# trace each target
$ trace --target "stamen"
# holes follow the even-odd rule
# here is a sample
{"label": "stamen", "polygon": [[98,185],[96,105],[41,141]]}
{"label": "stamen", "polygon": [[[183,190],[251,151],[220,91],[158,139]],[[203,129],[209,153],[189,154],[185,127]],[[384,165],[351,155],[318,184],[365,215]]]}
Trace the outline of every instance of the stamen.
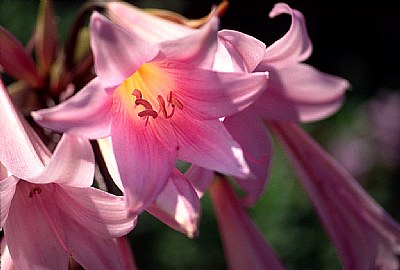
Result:
{"label": "stamen", "polygon": [[145,125],[147,126],[149,119],[150,116],[154,118],[157,118],[158,114],[153,108],[150,102],[145,99],[142,98],[142,94],[140,90],[136,89],[134,89],[132,93],[135,97],[135,105],[138,106],[140,105],[144,107],[146,109],[138,113],[138,116],[143,118],[144,116],[145,120]]}
{"label": "stamen", "polygon": [[29,198],[32,198],[34,194],[38,195],[41,194],[41,188],[39,187],[36,187],[32,188],[32,189],[29,194]]}
{"label": "stamen", "polygon": [[174,98],[173,99],[171,103],[177,107],[177,108],[181,110],[183,109],[183,105],[178,99]]}
{"label": "stamen", "polygon": [[179,107],[177,108],[181,110],[183,109],[183,105],[177,98],[173,98],[172,91],[170,91],[167,97],[167,99],[168,103],[172,104],[174,106]]}
{"label": "stamen", "polygon": [[136,99],[135,104],[138,105],[142,105],[145,109],[150,110],[154,109],[153,108],[149,101],[145,100],[146,99],[138,98],[140,99]]}
{"label": "stamen", "polygon": [[150,117],[150,116],[154,118],[157,118],[158,115],[157,112],[151,109],[145,109],[145,110],[138,113],[138,116],[141,117]]}
{"label": "stamen", "polygon": [[136,98],[137,99],[142,99],[142,94],[140,90],[136,89],[134,89],[132,93],[132,96],[133,94]]}
{"label": "stamen", "polygon": [[[144,117],[146,121],[145,123],[147,126],[150,117],[157,118],[158,114],[161,112],[166,119],[171,118],[174,114],[176,107],[181,110],[183,109],[183,105],[177,98],[173,97],[172,91],[168,92],[167,99],[168,104],[166,107],[166,103],[163,97],[160,95],[157,96],[157,100],[159,105],[159,110],[156,112],[149,101],[143,98],[141,91],[138,89],[134,89],[132,93],[135,97],[135,105],[137,106],[142,105],[145,109],[137,114],[140,117]],[[168,115],[167,107],[172,105],[172,109]]]}
{"label": "stamen", "polygon": [[167,96],[167,101],[168,103],[172,103],[172,92],[171,90]]}
{"label": "stamen", "polygon": [[159,103],[159,108],[160,106],[159,113],[160,111],[162,112],[164,117],[167,118],[167,113],[165,105],[165,102],[162,96],[160,94],[159,96],[158,94],[157,99]]}
{"label": "stamen", "polygon": [[172,106],[172,110],[171,113],[165,118],[170,118],[174,115],[175,107],[176,106]]}

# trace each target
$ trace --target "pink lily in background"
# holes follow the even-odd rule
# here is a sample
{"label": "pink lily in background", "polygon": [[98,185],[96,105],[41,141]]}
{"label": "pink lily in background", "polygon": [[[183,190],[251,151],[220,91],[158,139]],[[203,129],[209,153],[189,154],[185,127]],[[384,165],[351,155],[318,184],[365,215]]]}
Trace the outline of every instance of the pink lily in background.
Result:
{"label": "pink lily in background", "polygon": [[[225,55],[225,57],[217,58],[214,64],[214,68],[247,72],[262,71],[270,71],[269,89],[248,108],[234,115],[225,118],[224,124],[232,135],[239,143],[244,151],[244,155],[252,173],[256,176],[256,180],[235,178],[239,185],[248,193],[243,202],[249,206],[253,205],[262,194],[266,185],[270,168],[272,153],[272,147],[270,138],[264,122],[272,120],[293,121],[314,121],[327,117],[336,111],[342,103],[345,91],[348,87],[348,82],[341,78],[321,72],[310,66],[301,62],[307,59],[312,51],[312,44],[308,36],[303,15],[298,11],[290,8],[287,4],[277,3],[270,13],[270,18],[282,14],[289,14],[292,19],[290,28],[284,36],[265,49],[261,62],[256,56],[260,54],[245,53],[247,49],[240,44],[247,44],[240,41],[246,39],[248,44],[253,43],[252,47],[260,50],[266,45],[254,38],[235,31],[223,30],[219,32],[220,40],[224,46],[219,47],[220,53],[216,55]],[[241,55],[242,57],[233,58],[229,55]]]}
{"label": "pink lily in background", "polygon": [[210,193],[216,218],[217,220],[222,242],[227,260],[228,268],[232,270],[251,269],[269,269],[280,270],[285,268],[277,256],[264,239],[264,237],[252,222],[245,210],[244,206],[236,196],[229,182],[222,176],[217,176],[210,188]]}
{"label": "pink lily in background", "polygon": [[327,153],[305,132],[294,123],[271,122],[267,124],[274,132],[286,151],[313,205],[316,210],[325,229],[336,248],[344,269],[399,269],[400,241],[400,225],[366,193],[356,180],[335,160]]}
{"label": "pink lily in background", "polygon": [[113,23],[103,16],[95,12],[90,21],[91,45],[94,56],[97,77],[76,95],[58,106],[32,113],[33,117],[40,125],[60,131],[72,133],[91,139],[97,139],[111,136],[112,144],[128,207],[132,214],[139,213],[153,202],[166,185],[173,171],[177,158],[204,167],[241,178],[248,177],[250,173],[239,146],[218,119],[242,110],[251,104],[266,88],[267,72],[244,73],[240,72],[220,72],[211,70],[217,45],[218,18],[214,15],[195,33],[184,38],[157,43],[148,42],[132,31],[128,31]]}
{"label": "pink lily in background", "polygon": [[[292,24],[287,34],[267,48],[264,60],[253,70],[266,70],[270,72],[269,88],[258,100],[242,112],[225,118],[224,123],[232,135],[241,145],[251,170],[257,177],[258,184],[237,180],[243,189],[249,192],[244,201],[247,205],[253,204],[260,195],[266,180],[266,166],[269,162],[271,145],[265,125],[269,127],[282,143],[286,151],[294,164],[300,180],[313,204],[330,238],[337,250],[340,259],[345,269],[398,269],[398,263],[400,227],[362,188],[342,167],[301,129],[294,123],[313,121],[329,116],[339,108],[343,100],[345,91],[349,85],[344,79],[323,73],[308,65],[300,62],[308,58],[312,50],[311,44],[305,26],[304,18],[300,12],[292,9],[287,4],[279,3],[271,10],[270,17],[285,13],[292,15]],[[233,69],[252,71],[253,62],[244,57],[242,62],[231,61]],[[236,33],[231,31],[223,33],[234,38]],[[226,46],[228,50],[236,47]],[[254,141],[259,142],[256,148]]]}
{"label": "pink lily in background", "polygon": [[89,141],[73,135],[63,135],[52,155],[27,122],[14,109],[4,85],[0,82],[0,155],[0,196],[1,202],[0,225],[4,232],[10,256],[17,269],[68,269],[69,257],[74,259],[87,269],[120,269],[121,263],[115,238],[126,234],[132,230],[136,222],[135,218],[129,218],[122,198],[91,187],[94,175],[94,155]]}

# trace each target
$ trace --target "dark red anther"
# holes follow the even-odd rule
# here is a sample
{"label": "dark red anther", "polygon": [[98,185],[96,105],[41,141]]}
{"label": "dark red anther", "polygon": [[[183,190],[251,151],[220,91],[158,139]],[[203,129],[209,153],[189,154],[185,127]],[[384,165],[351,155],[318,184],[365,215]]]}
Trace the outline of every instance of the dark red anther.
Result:
{"label": "dark red anther", "polygon": [[132,93],[132,96],[133,94],[136,98],[137,99],[142,99],[142,94],[140,90],[136,89],[134,89]]}
{"label": "dark red anther", "polygon": [[173,105],[174,106],[178,107],[177,108],[182,110],[183,109],[183,105],[178,99],[173,97],[172,91],[170,91],[167,97],[167,102]]}
{"label": "dark red anther", "polygon": [[183,105],[178,99],[174,98],[173,99],[171,103],[179,109],[181,110],[183,109]]}
{"label": "dark red anther", "polygon": [[29,194],[29,197],[32,198],[34,194],[38,195],[41,194],[41,188],[39,187],[36,187],[32,188],[32,189]]}
{"label": "dark red anther", "polygon": [[153,108],[149,101],[146,100],[141,98],[137,98],[139,99],[136,99],[135,104],[138,105],[142,105],[145,109],[150,110],[154,109]]}
{"label": "dark red anther", "polygon": [[172,91],[170,91],[167,96],[167,101],[168,103],[172,103]]}
{"label": "dark red anther", "polygon": [[[165,118],[170,118],[174,115],[175,107],[173,104],[172,109],[172,110],[170,114],[168,115],[165,104],[165,102],[162,96],[160,95],[159,94],[157,98],[159,103],[160,108],[159,111],[161,111],[163,114]],[[168,97],[169,99],[173,93],[171,91]]]}
{"label": "dark red anther", "polygon": [[167,118],[167,113],[165,105],[165,102],[162,96],[160,95],[158,95],[157,98],[159,105],[160,109],[159,107],[159,113],[160,111],[162,112],[164,117]]}
{"label": "dark red anther", "polygon": [[145,109],[145,110],[138,113],[138,116],[141,117],[150,117],[150,116],[154,118],[157,118],[158,115],[157,112],[151,109]]}

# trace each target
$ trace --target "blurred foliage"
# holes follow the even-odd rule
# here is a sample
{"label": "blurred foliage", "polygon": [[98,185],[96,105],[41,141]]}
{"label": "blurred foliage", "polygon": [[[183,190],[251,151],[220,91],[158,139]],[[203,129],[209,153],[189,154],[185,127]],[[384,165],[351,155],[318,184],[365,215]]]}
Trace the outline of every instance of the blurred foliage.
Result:
{"label": "blurred foliage", "polygon": [[[314,51],[312,56],[307,62],[326,72],[332,73],[347,78],[352,86],[342,109],[335,115],[325,120],[310,124],[305,124],[304,128],[319,142],[325,146],[342,131],[354,129],[353,123],[357,117],[357,108],[364,101],[372,98],[380,87],[400,89],[400,29],[394,12],[382,2],[367,5],[358,10],[356,5],[332,2],[323,7],[319,1],[302,1],[302,3],[287,1],[293,7],[303,12],[307,20],[310,36],[314,44]],[[271,177],[265,194],[254,208],[249,209],[250,215],[289,269],[339,269],[340,265],[335,253],[310,204],[280,148],[276,144]],[[129,234],[139,269],[224,269],[226,266],[210,199],[207,194],[202,200],[203,207],[199,237],[190,239],[172,230],[147,213],[141,214],[137,227]],[[267,16],[275,1],[230,1],[231,5],[226,15],[222,19],[221,27],[235,29],[251,34],[269,44],[286,32],[290,23],[287,16],[281,16],[270,21]],[[374,166],[361,182],[367,190],[395,219],[400,220],[399,197],[400,187],[398,167],[390,170],[384,167]],[[28,42],[35,23],[38,1],[30,0],[0,0],[0,24],[8,29],[24,44]],[[157,1],[143,0],[131,2],[141,7],[152,7],[170,9],[192,18],[199,18],[208,13],[212,4],[220,1],[199,1],[195,4],[191,1]],[[58,17],[59,39],[64,40],[74,16],[84,1],[55,1],[55,12]]]}

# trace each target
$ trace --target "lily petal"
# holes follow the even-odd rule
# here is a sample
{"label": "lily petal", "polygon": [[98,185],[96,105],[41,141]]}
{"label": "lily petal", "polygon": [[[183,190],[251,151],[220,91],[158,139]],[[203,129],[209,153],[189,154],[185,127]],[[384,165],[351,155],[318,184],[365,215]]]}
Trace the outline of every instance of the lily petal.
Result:
{"label": "lily petal", "polygon": [[12,259],[7,245],[4,238],[3,238],[1,242],[1,250],[0,265],[0,269],[5,270],[16,270],[15,266]]}
{"label": "lily petal", "polygon": [[36,69],[35,64],[33,60],[28,54],[25,49],[22,45],[12,34],[7,31],[4,27],[0,26],[0,66],[10,75],[16,79],[21,79],[27,82],[31,86],[36,87],[40,87],[43,82]]}
{"label": "lily petal", "polygon": [[91,35],[90,42],[94,57],[94,62],[96,73],[100,78],[102,85],[106,90],[114,88],[119,85],[127,78],[133,74],[143,64],[155,58],[159,52],[159,48],[144,40],[135,34],[110,21],[110,20],[95,11],[90,20],[90,31]]}
{"label": "lily petal", "polygon": [[73,220],[67,219],[64,221],[68,229],[69,244],[74,251],[73,258],[85,269],[122,269],[122,261],[120,257],[118,247],[115,239],[103,238],[97,237],[88,231],[87,227],[76,223]]}
{"label": "lily petal", "polygon": [[26,121],[14,108],[5,88],[0,79],[0,124],[1,128],[0,137],[0,159],[4,166],[14,175],[23,179],[33,175],[38,175],[44,168],[44,163],[48,157],[46,157],[44,148],[46,148]]}
{"label": "lily petal", "polygon": [[225,254],[227,260],[228,268],[233,270],[250,269],[274,269],[278,270],[285,269],[272,249],[268,244],[258,229],[252,222],[242,205],[236,197],[227,180],[218,178],[213,183],[210,189],[210,193],[222,240]]}
{"label": "lily petal", "polygon": [[[0,199],[1,203],[0,214],[0,230],[2,229],[7,218],[9,211],[10,206],[15,193],[17,183],[18,183],[19,179],[12,175],[7,178],[2,178],[0,182]],[[1,167],[1,162],[0,165]]]}
{"label": "lily petal", "polygon": [[172,83],[165,82],[165,87],[172,90],[177,99],[183,104],[183,112],[191,117],[198,119],[215,119],[239,112],[248,106],[258,98],[267,87],[268,72],[247,73],[219,72],[195,68],[177,63],[174,67],[160,62],[157,66],[160,74],[166,74],[166,78],[172,78]]}
{"label": "lily petal", "polygon": [[180,159],[191,163],[200,166],[223,173],[227,173],[231,175],[243,178],[249,176],[250,171],[244,159],[242,151],[239,145],[233,139],[222,123],[218,120],[200,121],[185,118],[177,114],[171,122],[174,125],[179,147],[178,155]]}
{"label": "lily petal", "polygon": [[130,4],[122,2],[106,2],[106,14],[113,21],[118,24],[142,37],[144,39],[154,44],[169,40],[178,39],[191,34],[197,30],[155,16],[136,7]]}
{"label": "lily petal", "polygon": [[[312,44],[309,38],[303,14],[297,10],[290,8],[286,3],[277,3],[271,11],[269,15],[272,18],[281,14],[287,14],[291,15],[292,20],[290,28],[286,34],[281,38],[273,43],[271,46],[267,47],[263,62],[259,65],[263,66],[263,63],[271,65],[278,69],[282,67],[289,66],[292,64],[304,61],[311,55],[312,49]],[[264,67],[258,70],[265,70]]]}
{"label": "lily petal", "polygon": [[0,161],[0,181],[1,181],[8,177],[9,175],[8,170],[4,167],[2,163]]}
{"label": "lily petal", "polygon": [[[53,200],[51,193],[43,190],[39,196],[35,194],[31,197],[29,197],[32,185],[22,180],[18,182],[17,187],[4,228],[4,231],[11,256],[17,269],[66,269],[68,262],[68,258],[66,251],[60,243],[66,243],[66,237],[63,233],[63,224],[56,208],[55,204],[49,203]],[[42,199],[49,202],[44,207]],[[49,216],[51,216],[53,223],[48,223]],[[40,196],[40,199],[35,197]]]}
{"label": "lily petal", "polygon": [[344,99],[344,92],[348,89],[349,85],[348,81],[339,77],[321,72],[314,68],[306,64],[299,64],[276,71],[273,67],[269,67],[270,75],[268,90],[254,104],[262,115],[268,119],[286,121],[315,121],[326,117],[337,111],[340,107]]}
{"label": "lily petal", "polygon": [[243,150],[246,161],[249,166],[253,176],[252,178],[240,179],[236,179],[241,188],[243,188],[247,194],[243,202],[248,206],[254,205],[263,192],[267,183],[267,179],[269,174],[272,158],[272,145],[267,130],[263,121],[259,117],[255,117],[257,113],[252,106],[239,113],[225,118],[223,123],[232,136],[239,144]]}
{"label": "lily petal", "polygon": [[[166,119],[157,118],[157,126],[150,120],[146,125],[144,119],[131,115],[129,105],[125,104],[126,100],[116,92],[114,95],[112,122],[112,133],[111,137],[116,161],[118,165],[118,171],[124,187],[124,192],[127,202],[127,206],[134,216],[136,215],[153,202],[153,201],[163,189],[174,167],[177,155],[176,145],[176,140],[172,129]],[[165,134],[162,126],[163,123],[167,125]]]}
{"label": "lily petal", "polygon": [[229,30],[222,30],[218,32],[218,50],[216,54],[213,70],[221,71],[250,72],[254,71],[264,57],[266,45],[262,42],[253,37],[237,31]]}
{"label": "lily petal", "polygon": [[42,126],[48,128],[62,132],[67,132],[91,139],[95,139],[110,136],[111,132],[111,98],[104,90],[100,82],[99,78],[95,78],[90,82],[74,96],[55,107],[32,112],[31,114],[35,121]]}
{"label": "lily petal", "polygon": [[131,245],[127,236],[123,236],[116,239],[123,267],[122,269],[131,270],[138,270],[132,249]]}
{"label": "lily petal", "polygon": [[145,210],[172,228],[185,234],[190,238],[192,238],[198,234],[198,224],[200,216],[200,200],[190,183],[176,168],[174,170],[165,187],[155,200],[156,201]]}
{"label": "lily petal", "polygon": [[117,163],[115,159],[115,155],[113,150],[111,137],[109,137],[102,139],[98,139],[98,144],[103,157],[109,173],[117,187],[123,192],[124,192],[124,190],[122,182],[119,174],[118,167]]}
{"label": "lily petal", "polygon": [[59,208],[67,216],[80,226],[87,228],[98,238],[105,238],[109,239],[119,237],[125,235],[131,231],[136,224],[136,218],[132,218],[128,217],[128,212],[125,206],[125,202],[123,197],[113,195],[98,189],[89,187],[89,188],[68,187],[59,185],[57,188],[57,197],[56,201]]}
{"label": "lily petal", "polygon": [[88,140],[74,135],[64,134],[57,146],[50,160],[44,169],[40,174],[24,179],[29,182],[38,184],[51,183],[55,183],[78,187],[88,187],[92,185],[94,177],[94,156],[92,148]]}
{"label": "lily petal", "polygon": [[400,239],[400,225],[380,206],[369,196],[352,176],[299,127],[295,124],[289,123],[285,124],[274,122],[269,124],[285,149],[299,177],[331,240],[336,248],[344,269],[399,269]]}
{"label": "lily petal", "polygon": [[166,41],[159,44],[161,50],[167,58],[188,63],[191,65],[203,68],[211,68],[213,64],[215,53],[217,49],[217,33],[219,26],[219,20],[216,11],[213,11],[206,24],[205,24],[196,31],[182,38]]}
{"label": "lily petal", "polygon": [[211,170],[198,166],[192,164],[188,170],[186,171],[184,175],[185,175],[186,179],[188,179],[195,190],[197,194],[198,197],[201,198],[211,184],[214,177],[214,172]]}

